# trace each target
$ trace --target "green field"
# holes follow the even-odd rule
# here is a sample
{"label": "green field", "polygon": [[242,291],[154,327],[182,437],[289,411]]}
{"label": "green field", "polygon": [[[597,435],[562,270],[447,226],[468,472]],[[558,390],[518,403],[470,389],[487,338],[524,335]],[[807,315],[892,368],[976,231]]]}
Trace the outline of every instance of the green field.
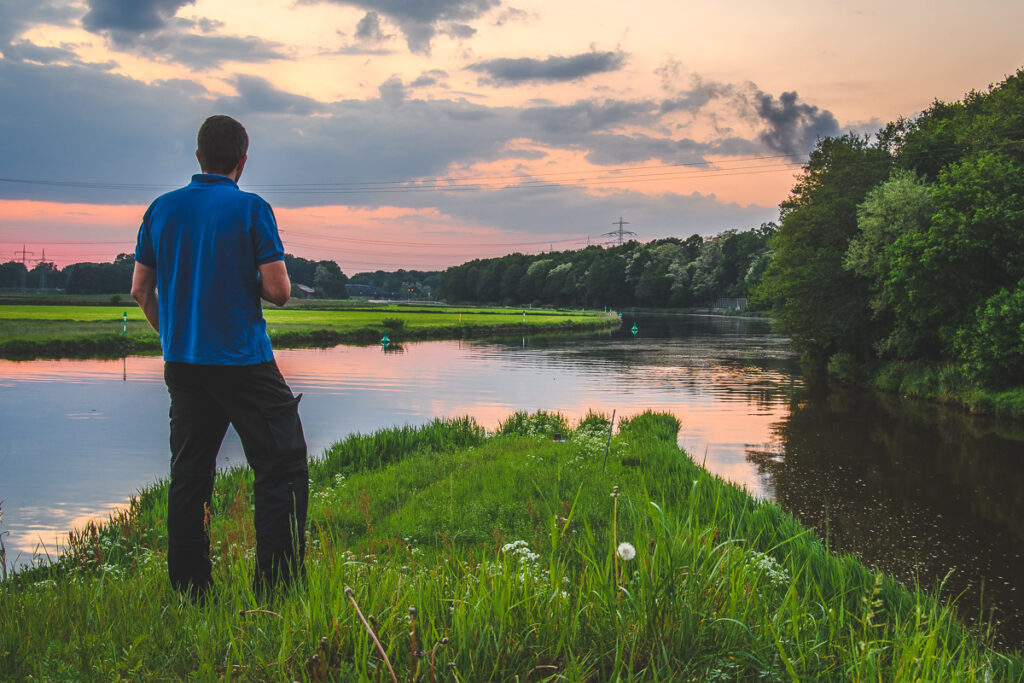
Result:
{"label": "green field", "polygon": [[[395,342],[431,338],[454,338],[524,331],[528,333],[547,331],[597,329],[617,325],[617,318],[600,312],[539,309],[524,309],[389,305],[345,305],[330,309],[309,306],[305,301],[294,306],[264,309],[269,334],[277,346],[325,346],[345,342],[374,343],[386,332]],[[0,357],[46,357],[112,355],[159,349],[159,340],[147,323],[140,309],[133,305],[19,304],[0,305]],[[122,335],[124,313],[128,319],[128,334]]]}
{"label": "green field", "polygon": [[672,416],[648,413],[620,422],[605,461],[608,418],[592,414],[571,428],[558,414],[513,414],[492,437],[468,417],[348,437],[312,463],[306,583],[263,603],[252,595],[252,476],[246,468],[218,475],[210,518],[215,596],[201,607],[180,601],[166,579],[166,484],[151,486],[106,525],[80,530],[54,566],[25,571],[0,586],[0,680],[477,681],[1024,681],[1024,657],[995,649],[987,631],[968,630],[949,607],[918,588],[907,589],[847,556],[837,557],[810,531],[772,503],[760,502],[702,470],[675,446],[679,422]]}

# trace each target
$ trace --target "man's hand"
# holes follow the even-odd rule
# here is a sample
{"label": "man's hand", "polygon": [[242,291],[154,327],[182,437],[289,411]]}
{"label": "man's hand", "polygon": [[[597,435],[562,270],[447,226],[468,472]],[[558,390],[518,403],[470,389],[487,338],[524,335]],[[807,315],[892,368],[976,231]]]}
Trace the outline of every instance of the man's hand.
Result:
{"label": "man's hand", "polygon": [[159,315],[158,298],[156,290],[157,275],[156,270],[136,262],[134,268],[131,290],[131,296],[139,305],[153,329],[159,332]]}
{"label": "man's hand", "polygon": [[282,307],[290,298],[291,285],[283,259],[263,264],[259,266],[260,280],[260,293],[263,299]]}

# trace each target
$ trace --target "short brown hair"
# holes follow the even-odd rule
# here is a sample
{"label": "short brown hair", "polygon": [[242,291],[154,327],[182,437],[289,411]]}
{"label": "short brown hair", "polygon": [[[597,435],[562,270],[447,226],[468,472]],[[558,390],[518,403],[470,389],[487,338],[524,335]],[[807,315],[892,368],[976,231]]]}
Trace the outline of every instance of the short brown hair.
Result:
{"label": "short brown hair", "polygon": [[246,154],[248,146],[248,137],[244,127],[237,120],[225,115],[214,115],[206,119],[199,130],[197,138],[197,154],[202,172],[226,175],[232,172]]}

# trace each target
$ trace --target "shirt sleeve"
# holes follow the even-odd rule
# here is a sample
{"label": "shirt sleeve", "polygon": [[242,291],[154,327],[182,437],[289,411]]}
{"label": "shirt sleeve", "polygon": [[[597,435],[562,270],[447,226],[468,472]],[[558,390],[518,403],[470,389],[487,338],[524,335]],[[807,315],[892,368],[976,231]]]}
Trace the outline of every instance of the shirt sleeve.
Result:
{"label": "shirt sleeve", "polygon": [[145,266],[152,268],[156,267],[156,258],[150,235],[149,225],[152,209],[152,205],[145,213],[143,220],[138,232],[137,241],[135,252],[135,261]]}
{"label": "shirt sleeve", "polygon": [[252,236],[256,263],[260,265],[284,259],[284,248],[279,235],[276,220],[272,209],[267,202],[261,200],[256,202],[254,208]]}

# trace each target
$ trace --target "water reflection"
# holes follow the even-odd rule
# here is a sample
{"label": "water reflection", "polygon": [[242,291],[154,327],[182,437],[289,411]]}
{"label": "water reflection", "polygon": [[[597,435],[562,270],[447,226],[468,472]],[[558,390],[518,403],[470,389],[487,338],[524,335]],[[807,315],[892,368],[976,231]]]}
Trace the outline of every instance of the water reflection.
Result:
{"label": "water reflection", "polygon": [[852,552],[910,584],[917,580],[929,588],[945,580],[944,597],[958,596],[964,618],[974,620],[984,593],[986,609],[994,609],[1006,642],[1024,643],[1024,595],[1020,594],[1024,525],[1019,513],[1024,507],[1024,472],[1020,467],[1024,453],[1024,429],[1021,425],[967,416],[930,404],[847,387],[834,387],[827,393],[796,393],[788,417],[776,427],[780,442],[785,444],[784,460],[770,453],[752,451],[750,456],[773,480],[777,502],[828,538],[834,550]]}

